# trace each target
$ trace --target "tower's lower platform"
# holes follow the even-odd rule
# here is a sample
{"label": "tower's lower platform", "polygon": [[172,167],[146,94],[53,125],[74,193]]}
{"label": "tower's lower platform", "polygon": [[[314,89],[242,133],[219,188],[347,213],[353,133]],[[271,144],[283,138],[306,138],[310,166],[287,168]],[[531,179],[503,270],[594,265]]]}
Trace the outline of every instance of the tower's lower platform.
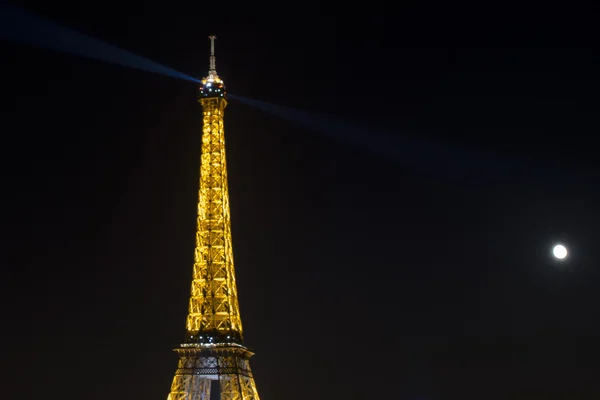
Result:
{"label": "tower's lower platform", "polygon": [[179,356],[178,368],[175,374],[168,400],[210,400],[212,391],[218,390],[221,395],[211,397],[222,400],[259,400],[256,388],[248,360],[254,354],[241,345],[227,343],[229,344],[184,344],[174,350]]}

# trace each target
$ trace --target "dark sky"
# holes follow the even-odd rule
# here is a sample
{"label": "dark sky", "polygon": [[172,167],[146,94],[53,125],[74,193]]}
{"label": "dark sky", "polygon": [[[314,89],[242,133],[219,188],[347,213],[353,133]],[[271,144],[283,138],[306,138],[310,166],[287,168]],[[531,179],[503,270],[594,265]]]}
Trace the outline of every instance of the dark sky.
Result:
{"label": "dark sky", "polygon": [[[416,154],[429,168],[425,171],[408,165],[402,157],[383,157],[231,100],[225,116],[236,270],[246,344],[256,352],[252,365],[262,400],[339,399],[592,399],[600,397],[599,373],[600,217],[599,163],[597,159],[600,54],[593,41],[598,8],[588,4],[555,9],[550,6],[439,4],[428,2],[338,4],[329,8],[313,3],[246,4],[242,9],[233,2],[127,2],[85,1],[81,5],[27,1],[27,8],[75,29],[196,77],[208,70],[208,34],[217,33],[217,68],[232,93],[340,118],[346,122],[371,125],[375,131],[452,143],[477,154],[494,153],[509,166],[515,158],[536,166],[539,171],[508,177],[495,173],[479,182],[442,178],[447,162],[424,152]],[[2,218],[1,266],[3,359],[7,367],[2,397],[32,399],[166,399],[177,361],[171,349],[182,339],[192,267],[202,114],[193,83],[38,48],[0,42]],[[549,254],[557,240],[567,244],[572,255],[562,268]],[[380,140],[368,130],[347,132],[365,143]],[[562,172],[554,181],[550,165]]]}

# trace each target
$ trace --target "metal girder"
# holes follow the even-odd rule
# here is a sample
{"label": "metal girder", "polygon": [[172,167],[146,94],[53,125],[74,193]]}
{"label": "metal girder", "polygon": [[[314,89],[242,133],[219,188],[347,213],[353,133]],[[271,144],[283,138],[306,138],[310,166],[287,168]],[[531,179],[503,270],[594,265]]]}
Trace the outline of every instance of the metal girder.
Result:
{"label": "metal girder", "polygon": [[191,334],[213,331],[230,333],[236,336],[242,337],[242,326],[240,316],[234,270],[226,164],[223,114],[228,101],[222,98],[207,98],[201,100],[203,111],[203,127],[201,165],[195,254],[192,285],[186,329]]}

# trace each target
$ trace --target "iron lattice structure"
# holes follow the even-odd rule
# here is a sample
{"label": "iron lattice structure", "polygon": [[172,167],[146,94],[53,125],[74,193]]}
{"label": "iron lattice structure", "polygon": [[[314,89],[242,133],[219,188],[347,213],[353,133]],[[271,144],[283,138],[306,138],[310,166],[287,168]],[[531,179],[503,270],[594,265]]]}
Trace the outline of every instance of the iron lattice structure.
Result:
{"label": "iron lattice structure", "polygon": [[199,92],[199,100],[203,110],[203,124],[200,181],[195,252],[190,302],[184,343],[174,350],[178,355],[179,361],[168,400],[260,400],[249,364],[252,353],[243,344],[242,326],[238,302],[233,259],[224,131],[224,110],[227,104],[225,86],[216,73],[214,51],[214,36],[210,36],[211,42],[211,52],[209,76],[203,80]]}

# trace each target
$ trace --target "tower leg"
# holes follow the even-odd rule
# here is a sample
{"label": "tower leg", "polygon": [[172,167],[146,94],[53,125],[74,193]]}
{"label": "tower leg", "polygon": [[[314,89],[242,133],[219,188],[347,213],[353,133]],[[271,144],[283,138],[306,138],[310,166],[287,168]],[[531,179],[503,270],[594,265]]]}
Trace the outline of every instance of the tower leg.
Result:
{"label": "tower leg", "polygon": [[245,376],[240,376],[240,385],[242,389],[243,399],[246,400],[259,400],[259,399],[255,383],[253,378]]}
{"label": "tower leg", "polygon": [[220,378],[221,392],[221,396],[220,400],[259,400],[258,394],[254,382],[254,378],[241,375],[221,375]]}
{"label": "tower leg", "polygon": [[170,393],[167,400],[210,400],[210,393],[211,381],[204,377],[196,375],[184,375],[176,374],[173,380]]}

